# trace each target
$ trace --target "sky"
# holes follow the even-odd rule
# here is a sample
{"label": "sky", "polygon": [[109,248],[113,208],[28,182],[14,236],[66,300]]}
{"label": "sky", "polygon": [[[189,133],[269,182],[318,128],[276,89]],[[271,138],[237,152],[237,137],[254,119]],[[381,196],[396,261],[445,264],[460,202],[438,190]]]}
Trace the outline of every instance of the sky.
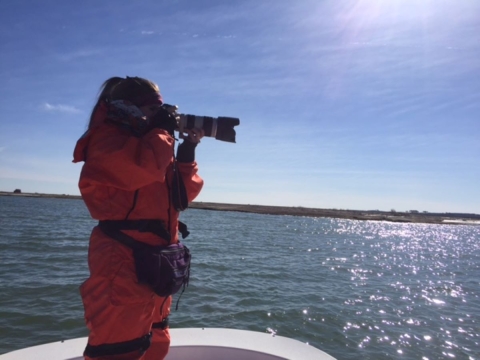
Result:
{"label": "sky", "polygon": [[82,164],[72,164],[72,154],[76,141],[84,132],[101,84],[111,76],[141,76],[159,84],[165,102],[178,105],[183,114],[240,117],[235,144],[204,137],[195,154],[205,186],[196,201],[341,209],[480,213],[480,0],[106,0],[102,1],[44,0],[0,0],[0,190],[78,195],[78,179]]}

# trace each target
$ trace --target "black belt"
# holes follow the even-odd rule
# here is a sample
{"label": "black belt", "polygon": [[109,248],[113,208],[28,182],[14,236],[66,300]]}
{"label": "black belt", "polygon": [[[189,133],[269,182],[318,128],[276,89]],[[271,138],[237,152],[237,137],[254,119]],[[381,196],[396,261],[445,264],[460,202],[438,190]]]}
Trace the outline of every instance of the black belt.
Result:
{"label": "black belt", "polygon": [[166,318],[161,321],[162,322],[153,323],[152,325],[152,329],[160,329],[164,330],[168,327],[169,323],[169,319],[167,316]]}
{"label": "black belt", "polygon": [[[116,232],[124,230],[136,230],[140,232],[149,232],[154,234],[164,239],[170,243],[172,238],[171,234],[166,228],[164,222],[160,220],[150,219],[141,219],[139,220],[103,220],[99,221],[99,225],[102,230],[107,233],[112,231]],[[182,235],[182,238],[186,238],[189,234],[186,224],[179,221],[178,226],[179,231]]]}
{"label": "black belt", "polygon": [[89,344],[87,344],[84,355],[91,358],[100,357],[108,357],[117,355],[121,355],[129,353],[144,354],[150,346],[151,342],[152,332],[146,335],[129,341],[120,342],[116,343],[108,343],[94,346]]}

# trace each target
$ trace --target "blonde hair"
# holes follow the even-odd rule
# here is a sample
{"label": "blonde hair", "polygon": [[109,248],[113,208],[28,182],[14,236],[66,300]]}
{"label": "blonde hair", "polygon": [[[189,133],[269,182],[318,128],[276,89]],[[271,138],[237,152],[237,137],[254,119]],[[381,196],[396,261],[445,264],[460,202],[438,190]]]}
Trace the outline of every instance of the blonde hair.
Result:
{"label": "blonde hair", "polygon": [[127,77],[126,78],[116,77],[110,78],[103,83],[100,88],[100,93],[91,114],[88,128],[91,128],[93,116],[100,104],[105,101],[114,100],[127,100],[135,104],[142,97],[148,94],[154,93],[158,93],[160,90],[157,84],[147,79],[139,77]]}

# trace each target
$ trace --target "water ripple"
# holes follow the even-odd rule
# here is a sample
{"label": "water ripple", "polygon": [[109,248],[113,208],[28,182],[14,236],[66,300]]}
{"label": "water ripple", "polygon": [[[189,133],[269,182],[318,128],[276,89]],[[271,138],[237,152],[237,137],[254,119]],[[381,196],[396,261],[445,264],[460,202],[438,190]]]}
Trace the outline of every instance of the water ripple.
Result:
{"label": "water ripple", "polygon": [[[182,297],[179,310],[171,315],[172,327],[228,327],[253,330],[294,338],[320,348],[341,359],[480,359],[479,333],[480,309],[479,289],[480,265],[480,228],[472,226],[432,225],[306,218],[197,210],[188,210],[182,216],[192,233],[186,241],[193,254],[191,285]],[[0,244],[2,248],[2,260],[0,264],[0,326],[3,338],[0,353],[20,347],[86,335],[78,286],[88,275],[86,257],[89,234],[94,223],[80,200],[38,199],[0,197]]]}

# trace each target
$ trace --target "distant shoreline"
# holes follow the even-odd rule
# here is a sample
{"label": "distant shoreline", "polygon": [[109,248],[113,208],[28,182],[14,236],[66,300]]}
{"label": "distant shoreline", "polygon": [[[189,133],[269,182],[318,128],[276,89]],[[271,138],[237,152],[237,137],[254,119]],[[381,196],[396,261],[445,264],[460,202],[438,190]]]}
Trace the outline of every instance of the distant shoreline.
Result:
{"label": "distant shoreline", "polygon": [[[337,218],[355,220],[364,220],[383,221],[407,223],[448,224],[480,225],[480,215],[476,214],[442,213],[416,212],[404,212],[369,210],[371,211],[355,210],[321,209],[315,208],[257,205],[233,204],[202,202],[193,202],[189,207],[193,209],[198,209],[220,211],[232,211],[273,215],[284,215],[314,217]],[[50,198],[72,199],[81,200],[81,196],[77,195],[55,194],[27,193],[16,193],[0,191],[0,196],[14,196],[27,197]]]}

